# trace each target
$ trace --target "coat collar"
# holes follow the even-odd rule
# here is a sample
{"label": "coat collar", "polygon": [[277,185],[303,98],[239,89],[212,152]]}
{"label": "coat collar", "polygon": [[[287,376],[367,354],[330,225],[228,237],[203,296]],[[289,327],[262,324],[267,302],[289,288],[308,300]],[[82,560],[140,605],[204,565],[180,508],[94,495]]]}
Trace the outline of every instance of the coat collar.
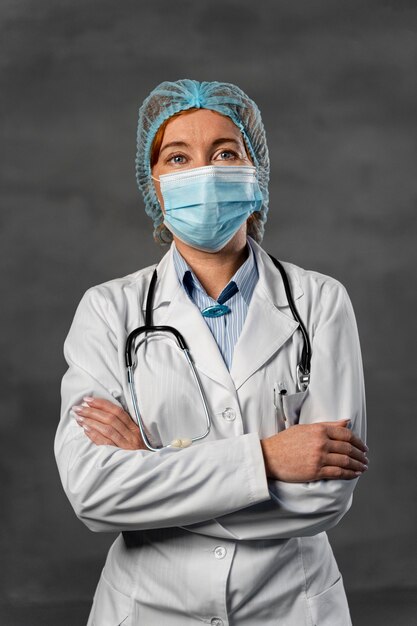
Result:
{"label": "coat collar", "polygon": [[[157,266],[158,277],[153,304],[155,323],[173,326],[182,333],[189,347],[193,360],[199,370],[234,393],[243,383],[280,349],[298,327],[289,310],[282,280],[278,271],[265,251],[251,239],[258,269],[259,278],[251,299],[246,319],[240,336],[234,350],[231,372],[228,371],[214,338],[199,310],[190,300],[178,280],[173,261],[173,248],[170,249]],[[285,264],[294,300],[304,296],[293,266]],[[285,308],[285,312],[279,309]]]}
{"label": "coat collar", "polygon": [[[242,331],[234,350],[232,365],[230,373],[237,389],[254,373],[268,361],[292,335],[298,326],[289,309],[284,286],[279,272],[266,252],[256,243],[252,242],[258,267],[259,279],[254,291]],[[303,291],[294,269],[290,264],[285,264],[285,269],[290,283],[293,299],[297,300],[303,296]]]}

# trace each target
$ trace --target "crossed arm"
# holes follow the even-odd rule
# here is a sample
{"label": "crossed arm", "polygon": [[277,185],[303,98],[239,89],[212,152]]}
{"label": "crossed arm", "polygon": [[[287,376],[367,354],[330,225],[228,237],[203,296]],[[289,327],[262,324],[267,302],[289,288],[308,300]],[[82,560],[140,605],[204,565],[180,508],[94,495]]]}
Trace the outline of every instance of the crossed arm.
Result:
{"label": "crossed arm", "polygon": [[[348,427],[348,420],[333,422],[319,422],[312,424],[298,424],[261,441],[266,473],[266,477],[287,482],[307,482],[325,479],[341,479],[350,480],[358,477],[368,468],[367,447]],[[147,450],[141,436],[138,427],[127,413],[119,406],[105,399],[85,397],[83,405],[73,407],[76,419],[88,438],[96,445],[113,445],[126,450]]]}
{"label": "crossed arm", "polygon": [[[120,315],[110,316],[108,301],[95,289],[83,299],[66,343],[66,353],[69,369],[64,378],[62,416],[55,443],[57,460],[65,490],[77,514],[90,529],[97,531],[138,530],[157,527],[182,526],[191,532],[240,539],[263,539],[317,534],[336,524],[348,509],[357,479],[367,468],[366,447],[358,436],[363,437],[365,431],[364,398],[359,346],[353,314],[342,292],[337,293],[327,321],[322,326],[314,347],[314,377],[300,415],[300,423],[261,441],[252,433],[230,439],[213,441],[177,452],[168,449],[155,454],[146,450],[137,427],[130,417],[113,399],[121,396],[121,385],[115,374],[119,369],[118,355],[123,348],[124,327]],[[80,403],[84,395],[83,406],[72,409],[83,431],[71,416],[71,400]],[[350,418],[353,430],[346,427]]]}

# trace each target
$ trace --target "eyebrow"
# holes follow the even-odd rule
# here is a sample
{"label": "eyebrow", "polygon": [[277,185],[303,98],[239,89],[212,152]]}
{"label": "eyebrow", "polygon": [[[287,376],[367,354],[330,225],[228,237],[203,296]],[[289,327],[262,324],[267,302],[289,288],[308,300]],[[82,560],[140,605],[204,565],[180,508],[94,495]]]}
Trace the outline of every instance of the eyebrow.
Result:
{"label": "eyebrow", "polygon": [[171,142],[162,147],[160,151],[162,153],[165,149],[173,147],[190,147],[190,145],[185,142],[181,141],[174,141],[172,142]]}
{"label": "eyebrow", "polygon": [[[238,146],[241,145],[237,139],[229,137],[219,138],[213,141],[211,145],[212,147],[216,147],[219,145],[226,143],[233,143]],[[166,144],[160,151],[161,154],[165,149],[175,147],[182,147],[189,148],[191,145],[183,141],[174,141]]]}
{"label": "eyebrow", "polygon": [[239,145],[239,141],[235,138],[226,137],[224,138],[220,138],[214,141],[212,144],[213,147],[220,145],[224,143],[233,143],[237,145]]}

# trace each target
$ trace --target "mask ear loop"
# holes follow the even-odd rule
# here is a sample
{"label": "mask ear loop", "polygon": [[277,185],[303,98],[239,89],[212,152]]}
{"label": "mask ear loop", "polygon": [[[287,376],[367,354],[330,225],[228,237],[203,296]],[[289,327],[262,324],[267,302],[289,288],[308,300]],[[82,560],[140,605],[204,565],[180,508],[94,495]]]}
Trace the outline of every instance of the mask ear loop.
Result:
{"label": "mask ear loop", "polygon": [[[162,238],[161,235],[162,231],[160,230],[162,226],[169,234],[170,232],[165,223],[164,220],[159,224],[160,225],[156,228],[159,229],[158,240],[164,244],[171,243],[173,239],[169,239],[167,240]],[[162,207],[158,197],[156,193],[155,184],[154,186],[155,196],[162,214],[163,215]],[[151,172],[151,178],[155,181],[159,183],[160,183],[160,179],[155,177],[154,177]],[[155,234],[154,235],[154,237],[156,241]],[[154,233],[158,231],[155,230]]]}

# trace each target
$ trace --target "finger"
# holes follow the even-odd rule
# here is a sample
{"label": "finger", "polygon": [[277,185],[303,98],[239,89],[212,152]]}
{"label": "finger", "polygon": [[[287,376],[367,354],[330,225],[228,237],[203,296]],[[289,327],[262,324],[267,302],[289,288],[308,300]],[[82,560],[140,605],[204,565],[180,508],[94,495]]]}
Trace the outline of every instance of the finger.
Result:
{"label": "finger", "polygon": [[105,424],[115,424],[120,421],[119,417],[109,412],[96,408],[88,406],[81,405],[72,407],[73,411],[78,415],[80,415],[94,419]]}
{"label": "finger", "polygon": [[350,469],[344,469],[340,467],[332,466],[324,466],[320,472],[320,479],[333,480],[350,480],[359,478],[362,474],[362,472],[358,472]]}
{"label": "finger", "polygon": [[[132,444],[135,448],[139,440],[139,444],[143,441],[137,423],[131,418],[129,414],[120,407],[109,401],[98,398],[93,398],[86,396],[83,401],[90,400],[90,404],[86,406],[82,405],[72,407],[74,412],[77,414],[99,420],[106,424],[109,424],[116,428],[124,438]],[[144,426],[148,438],[151,437]]]}
{"label": "finger", "polygon": [[120,419],[125,425],[129,427],[132,423],[135,424],[129,414],[120,406],[112,402],[102,398],[97,398],[89,396],[85,396],[83,399],[90,407],[98,409],[110,414],[114,415]]}
{"label": "finger", "polygon": [[148,450],[147,446],[145,445],[138,428],[137,427],[135,432],[125,429],[126,436],[125,436],[115,429],[112,424],[105,424],[89,418],[78,416],[77,421],[81,425],[89,430],[96,430],[101,435],[110,440],[111,444],[126,450]]}
{"label": "finger", "polygon": [[110,426],[119,432],[120,435],[126,439],[128,439],[131,431],[126,426],[123,422],[120,421],[119,417],[99,409],[86,406],[75,406],[73,409],[77,416],[90,419],[105,425]]}
{"label": "finger", "polygon": [[91,429],[87,427],[88,428],[84,428],[85,435],[94,443],[97,445],[114,445],[111,440],[108,439],[93,429]]}
{"label": "finger", "polygon": [[367,452],[368,448],[357,435],[355,435],[352,431],[345,427],[341,427],[340,424],[336,426],[329,422],[327,429],[328,438],[348,442],[363,452]]}
{"label": "finger", "polygon": [[111,445],[113,445],[126,448],[129,443],[112,425],[103,423],[86,417],[81,417],[83,418],[77,420],[80,425],[84,428],[89,435],[94,431],[110,441]]}
{"label": "finger", "polygon": [[331,466],[362,473],[368,469],[367,464],[352,458],[348,455],[342,454],[337,454],[331,453],[326,455],[326,459],[325,460],[326,466]]}
{"label": "finger", "polygon": [[346,455],[368,465],[369,460],[366,454],[361,450],[357,448],[349,442],[340,441],[329,439],[327,446],[327,450],[328,452]]}

